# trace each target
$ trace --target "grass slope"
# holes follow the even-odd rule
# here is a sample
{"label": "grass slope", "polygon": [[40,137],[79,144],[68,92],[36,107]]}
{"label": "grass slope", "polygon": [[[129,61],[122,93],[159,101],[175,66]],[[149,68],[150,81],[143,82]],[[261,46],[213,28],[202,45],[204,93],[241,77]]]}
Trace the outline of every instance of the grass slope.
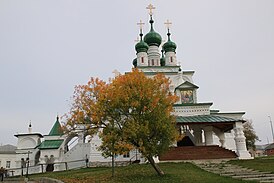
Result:
{"label": "grass slope", "polygon": [[149,164],[141,165],[132,165],[125,167],[117,167],[115,170],[115,176],[113,179],[111,176],[111,168],[88,168],[82,169],[63,172],[59,172],[49,173],[34,175],[31,177],[43,177],[49,177],[61,180],[67,183],[131,183],[155,183],[160,182],[165,183],[177,183],[181,182],[190,183],[201,183],[199,182],[208,183],[216,183],[214,182],[223,183],[232,183],[246,182],[227,177],[223,177],[204,171],[190,163],[161,163],[160,166],[165,173],[165,175],[160,178]]}
{"label": "grass slope", "polygon": [[249,168],[257,170],[270,172],[274,173],[274,156],[267,156],[269,157],[264,157],[256,158],[252,160],[233,160],[229,161],[229,163],[238,165]]}

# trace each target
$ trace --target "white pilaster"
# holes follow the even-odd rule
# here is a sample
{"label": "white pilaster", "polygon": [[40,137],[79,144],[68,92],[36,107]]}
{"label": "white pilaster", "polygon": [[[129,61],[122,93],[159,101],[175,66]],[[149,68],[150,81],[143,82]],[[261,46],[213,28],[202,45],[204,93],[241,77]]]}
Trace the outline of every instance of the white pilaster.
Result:
{"label": "white pilaster", "polygon": [[214,145],[213,140],[213,127],[211,126],[208,126],[204,127],[205,142],[205,145]]}
{"label": "white pilaster", "polygon": [[234,130],[235,138],[234,138],[236,146],[236,154],[237,154],[239,159],[253,159],[250,154],[247,150],[246,146],[246,142],[245,139],[246,139],[244,135],[242,122],[236,122],[234,125]]}

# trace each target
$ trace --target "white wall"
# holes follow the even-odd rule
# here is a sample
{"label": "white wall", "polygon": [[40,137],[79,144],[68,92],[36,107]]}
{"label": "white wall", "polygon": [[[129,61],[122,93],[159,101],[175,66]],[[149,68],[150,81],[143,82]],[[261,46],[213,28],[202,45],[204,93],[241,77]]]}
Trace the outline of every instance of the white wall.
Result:
{"label": "white wall", "polygon": [[0,163],[1,161],[0,167],[7,168],[6,166],[6,162],[8,161],[12,162],[10,164],[10,168],[15,168],[16,166],[16,162],[15,164],[16,160],[16,154],[0,154]]}

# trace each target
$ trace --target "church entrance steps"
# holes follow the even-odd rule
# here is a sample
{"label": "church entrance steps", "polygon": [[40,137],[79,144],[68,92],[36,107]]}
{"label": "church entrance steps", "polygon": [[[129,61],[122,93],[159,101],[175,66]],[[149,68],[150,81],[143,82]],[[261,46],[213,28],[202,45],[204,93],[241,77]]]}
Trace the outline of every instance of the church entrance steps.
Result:
{"label": "church entrance steps", "polygon": [[236,153],[230,150],[220,147],[216,145],[211,145],[213,146],[187,146],[177,147],[173,147],[168,151],[164,154],[159,157],[160,162],[161,161],[167,161],[186,160],[194,160],[213,159],[230,159],[237,158],[237,157]]}
{"label": "church entrance steps", "polygon": [[233,165],[224,161],[222,162],[217,163],[207,162],[194,162],[197,166],[206,171],[221,175],[222,176],[228,176],[237,179],[245,180],[250,181],[263,182],[267,183],[268,182],[272,182],[274,183],[274,174],[270,172],[263,172],[247,168],[242,167],[237,165]]}

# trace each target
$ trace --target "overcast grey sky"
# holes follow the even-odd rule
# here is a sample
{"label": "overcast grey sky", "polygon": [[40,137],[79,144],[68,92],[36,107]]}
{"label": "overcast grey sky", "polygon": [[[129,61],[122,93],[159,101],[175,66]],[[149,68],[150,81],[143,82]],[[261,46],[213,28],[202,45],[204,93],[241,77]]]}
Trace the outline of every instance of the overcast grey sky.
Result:
{"label": "overcast grey sky", "polygon": [[166,31],[164,23],[168,18],[173,23],[171,29],[172,39],[177,45],[177,58],[182,64],[183,70],[195,70],[194,81],[199,86],[198,95],[199,102],[214,102],[213,108],[223,111],[246,111],[245,118],[253,120],[256,131],[263,143],[272,140],[268,115],[274,116],[274,0],[202,0],[190,1],[183,0],[155,1],[139,0],[134,1],[120,0],[110,1],[102,0],[98,1],[92,0],[0,0],[0,124],[0,143],[16,144],[16,139],[13,135],[17,133],[25,133],[30,119],[33,125],[33,131],[47,134],[55,121],[56,114],[62,115],[69,110],[70,99],[76,84],[85,84],[90,76],[106,79],[113,76],[112,70],[116,69],[122,73],[131,69],[132,61],[135,57],[134,42],[138,34],[137,22],[141,19],[146,23],[144,30],[145,34],[149,29],[148,23],[149,16],[145,8],[150,2],[156,7],[155,14],[155,28],[166,40]]}

